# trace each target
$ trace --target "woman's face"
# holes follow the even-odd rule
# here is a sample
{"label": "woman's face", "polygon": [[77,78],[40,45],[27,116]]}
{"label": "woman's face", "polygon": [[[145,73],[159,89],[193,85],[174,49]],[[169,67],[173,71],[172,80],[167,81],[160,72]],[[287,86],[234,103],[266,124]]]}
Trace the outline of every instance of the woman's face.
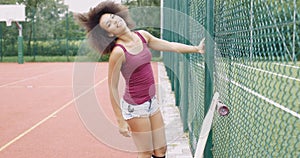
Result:
{"label": "woman's face", "polygon": [[108,32],[116,36],[123,33],[123,31],[127,29],[127,26],[125,22],[120,16],[113,14],[104,14],[100,19],[99,23],[100,27],[107,31]]}

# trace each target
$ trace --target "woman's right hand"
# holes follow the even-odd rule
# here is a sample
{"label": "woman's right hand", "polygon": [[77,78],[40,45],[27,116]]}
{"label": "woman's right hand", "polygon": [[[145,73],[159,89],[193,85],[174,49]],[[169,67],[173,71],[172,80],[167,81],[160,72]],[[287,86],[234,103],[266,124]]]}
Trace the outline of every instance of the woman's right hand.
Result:
{"label": "woman's right hand", "polygon": [[130,127],[126,121],[124,120],[120,121],[119,122],[119,130],[120,134],[121,134],[126,137],[131,137],[131,132]]}

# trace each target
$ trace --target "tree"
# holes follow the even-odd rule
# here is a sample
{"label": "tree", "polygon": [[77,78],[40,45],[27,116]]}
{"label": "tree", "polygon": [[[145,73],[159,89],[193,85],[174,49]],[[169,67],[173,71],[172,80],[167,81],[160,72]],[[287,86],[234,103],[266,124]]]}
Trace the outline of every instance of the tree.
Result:
{"label": "tree", "polygon": [[27,20],[25,24],[24,22],[24,38],[28,39],[27,44],[27,53],[32,55],[32,45],[32,39],[35,40],[39,38],[49,39],[50,38],[56,38],[62,32],[60,26],[60,21],[64,18],[64,14],[65,14],[67,10],[67,6],[63,4],[63,0],[18,0],[19,3],[26,5],[26,14]]}
{"label": "tree", "polygon": [[24,25],[24,32],[26,32],[24,37],[28,39],[27,44],[27,52],[30,52],[31,55],[31,44],[34,28],[34,23],[36,16],[36,12],[38,9],[38,5],[44,1],[46,0],[18,0],[18,2],[25,5],[26,7],[26,16],[27,20],[25,24]]}

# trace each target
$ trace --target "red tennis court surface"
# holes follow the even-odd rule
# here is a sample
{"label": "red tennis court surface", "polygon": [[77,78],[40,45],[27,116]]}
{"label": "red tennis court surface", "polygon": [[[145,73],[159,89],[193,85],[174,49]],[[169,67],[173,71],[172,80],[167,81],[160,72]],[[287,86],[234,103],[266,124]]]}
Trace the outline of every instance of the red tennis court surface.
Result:
{"label": "red tennis court surface", "polygon": [[[60,158],[119,158],[121,157],[132,158],[136,157],[136,154],[120,150],[100,141],[87,129],[78,113],[75,103],[85,94],[74,95],[74,72],[76,72],[75,66],[88,64],[90,63],[26,63],[21,65],[13,63],[0,63],[0,158]],[[104,106],[101,107],[111,122],[115,125],[115,121],[110,104],[107,86],[107,71],[108,67],[107,63],[97,63],[94,70],[95,74],[93,83],[95,83],[92,93],[96,95],[99,103]],[[116,133],[116,138],[120,137],[117,128],[107,133],[113,134]],[[99,120],[99,128],[105,129],[108,125],[103,123]],[[154,62],[154,73],[157,74],[157,66]],[[106,141],[111,140],[108,137]],[[83,74],[81,77],[86,78]]]}

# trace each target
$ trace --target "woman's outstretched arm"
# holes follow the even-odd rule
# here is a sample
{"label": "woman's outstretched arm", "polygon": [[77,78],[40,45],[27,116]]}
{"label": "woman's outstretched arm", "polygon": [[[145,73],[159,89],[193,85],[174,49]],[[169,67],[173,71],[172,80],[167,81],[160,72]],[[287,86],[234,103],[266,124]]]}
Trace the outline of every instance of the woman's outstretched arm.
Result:
{"label": "woman's outstretched arm", "polygon": [[152,49],[160,51],[164,51],[180,53],[191,53],[195,52],[204,53],[205,46],[204,43],[204,39],[202,40],[201,41],[198,46],[193,46],[175,42],[171,42],[157,38],[152,35],[146,31],[140,31],[140,32],[146,39],[148,43],[148,46]]}

